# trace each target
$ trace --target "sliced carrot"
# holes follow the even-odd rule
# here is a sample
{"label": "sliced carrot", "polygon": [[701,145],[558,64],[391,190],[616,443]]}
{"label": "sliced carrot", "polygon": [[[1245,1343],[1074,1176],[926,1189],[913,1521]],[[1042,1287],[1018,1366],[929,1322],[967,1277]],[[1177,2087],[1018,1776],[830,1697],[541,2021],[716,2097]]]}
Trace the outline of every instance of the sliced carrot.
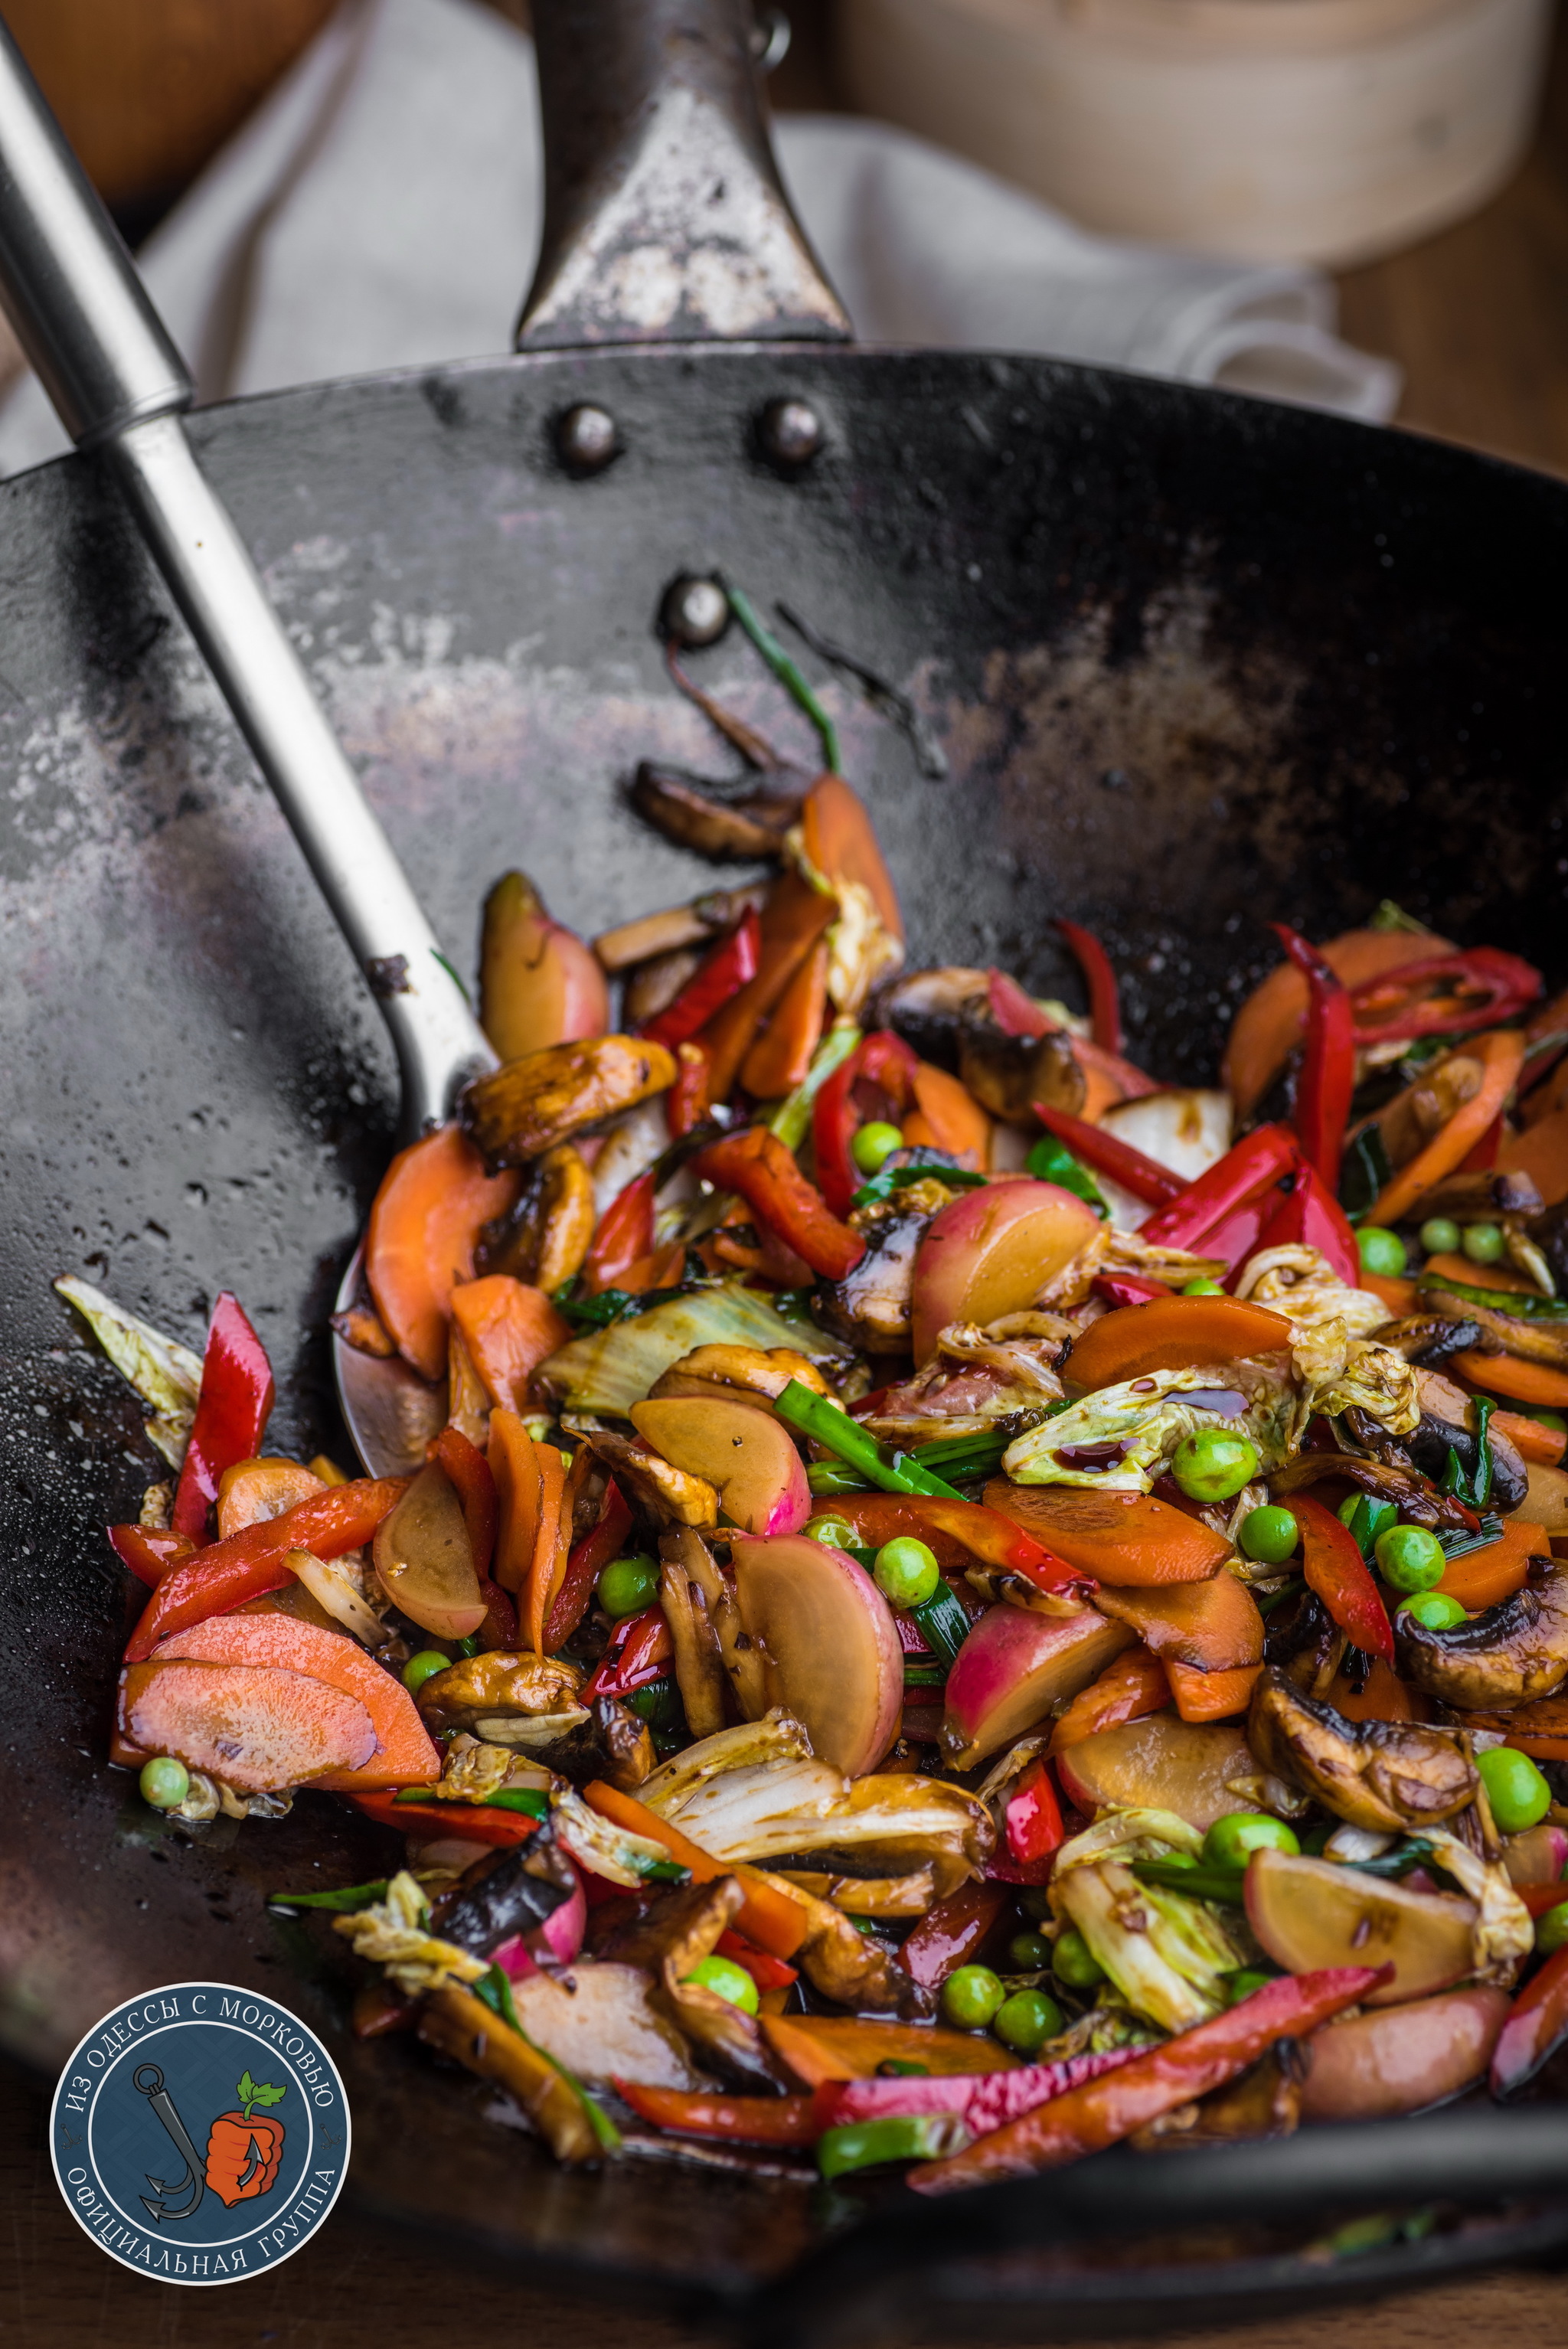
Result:
{"label": "sliced carrot", "polygon": [[818,890],[791,870],[775,881],[761,914],[758,971],[755,976],[712,1017],[697,1039],[709,1055],[709,1099],[717,1102],[727,1099],[764,1019],[779,1004],[796,975],[838,914],[837,899]]}
{"label": "sliced carrot", "polygon": [[1085,1097],[1078,1113],[1087,1123],[1098,1123],[1106,1110],[1118,1104],[1127,1097],[1116,1078],[1102,1069],[1089,1067],[1081,1063],[1085,1081]]}
{"label": "sliced carrot", "polygon": [[541,1524],[542,1485],[539,1452],[516,1412],[500,1405],[491,1413],[486,1454],[497,1489],[498,1522],[492,1578],[503,1588],[517,1595],[522,1591],[531,1565]]}
{"label": "sliced carrot", "polygon": [[472,1278],[474,1252],[482,1226],[514,1205],[522,1179],[515,1171],[490,1177],[472,1143],[454,1126],[446,1126],[395,1156],[372,1205],[366,1239],[366,1273],[379,1317],[406,1360],[430,1383],[439,1380],[447,1367],[447,1318],[453,1286]]}
{"label": "sliced carrot", "polygon": [[1130,1625],[1171,1671],[1172,1664],[1188,1665],[1200,1673],[1221,1675],[1262,1663],[1264,1624],[1253,1594],[1233,1576],[1222,1571],[1205,1581],[1161,1589],[1099,1589],[1095,1603],[1102,1613]]}
{"label": "sliced carrot", "polygon": [[1417,1283],[1418,1289],[1428,1276],[1436,1276],[1473,1287],[1493,1291],[1519,1292],[1537,1296],[1542,1294],[1536,1283],[1511,1265],[1479,1266],[1460,1254],[1442,1252],[1428,1257]]}
{"label": "sliced carrot", "polygon": [[506,1275],[493,1275],[476,1280],[463,1279],[450,1291],[450,1312],[471,1361],[492,1402],[518,1412],[527,1409],[530,1381],[541,1363],[571,1340],[571,1328],[544,1292]]}
{"label": "sliced carrot", "polygon": [[232,1614],[212,1618],[169,1638],[154,1652],[154,1661],[176,1659],[215,1664],[243,1664],[288,1670],[340,1690],[364,1705],[375,1728],[378,1751],[364,1766],[316,1782],[345,1792],[432,1782],[440,1775],[440,1761],[409,1693],[399,1681],[340,1631],[326,1631],[283,1614]]}
{"label": "sliced carrot", "polygon": [[566,1477],[565,1463],[558,1447],[540,1442],[534,1447],[539,1469],[540,1495],[534,1546],[518,1597],[520,1623],[529,1651],[542,1655],[546,1624],[552,1598],[563,1576],[570,1542],[570,1517],[562,1523]]}
{"label": "sliced carrot", "polygon": [[236,1463],[221,1478],[216,1503],[218,1537],[221,1541],[252,1525],[271,1520],[298,1502],[326,1488],[326,1481],[307,1467],[286,1458],[263,1456]]}
{"label": "sliced carrot", "polygon": [[819,941],[790,981],[763,1032],[747,1056],[741,1070],[741,1084],[758,1101],[769,1101],[788,1092],[803,1081],[822,1031],[827,1008],[828,954],[825,943]]}
{"label": "sliced carrot", "polygon": [[1497,1164],[1501,1170],[1528,1174],[1535,1184],[1546,1206],[1556,1205],[1568,1195],[1568,1107],[1557,1107],[1530,1124],[1522,1134],[1505,1135],[1498,1152]]}
{"label": "sliced carrot", "polygon": [[1369,1220],[1381,1226],[1405,1220],[1424,1194],[1456,1168],[1503,1109],[1523,1062],[1524,1040],[1522,1030],[1503,1029],[1465,1040],[1462,1051],[1481,1062],[1482,1079],[1477,1092],[1460,1106],[1418,1155],[1393,1176],[1374,1203]]}
{"label": "sliced carrot", "polygon": [[769,1954],[788,1961],[800,1946],[808,1930],[807,1911],[776,1885],[748,1865],[721,1863],[633,1797],[596,1780],[583,1788],[584,1800],[602,1816],[624,1829],[662,1844],[675,1861],[689,1869],[695,1882],[706,1883],[724,1875],[734,1875],[746,1889],[746,1902],[734,1921],[738,1930]]}
{"label": "sliced carrot", "polygon": [[1074,1344],[1064,1369],[1067,1379],[1078,1388],[1096,1389],[1147,1376],[1153,1371],[1222,1363],[1288,1348],[1291,1325],[1282,1316],[1234,1298],[1168,1296],[1115,1310],[1096,1320]]}
{"label": "sliced carrot", "polygon": [[923,1061],[917,1063],[912,1081],[917,1107],[902,1123],[907,1144],[941,1149],[977,1172],[989,1167],[991,1146],[991,1121],[957,1078]]}
{"label": "sliced carrot", "polygon": [[641,2118],[663,2129],[731,2143],[810,2149],[825,2126],[813,2097],[807,2095],[753,2095],[727,2094],[717,2089],[697,2093],[645,2085],[617,2077],[614,2084],[620,2097]]}
{"label": "sliced carrot", "polygon": [[[617,1273],[612,1285],[630,1295],[640,1295],[650,1289],[675,1286],[682,1277],[686,1243],[676,1239],[664,1248],[637,1257]],[[807,1281],[811,1278],[810,1268],[804,1268]]]}
{"label": "sliced carrot", "polygon": [[1492,1415],[1491,1429],[1509,1441],[1527,1463],[1547,1466],[1559,1466],[1568,1444],[1568,1434],[1563,1430],[1547,1427],[1533,1418],[1500,1409]]}
{"label": "sliced carrot", "polygon": [[795,2015],[764,2018],[761,2028],[771,2049],[804,2085],[812,2089],[828,2082],[875,2077],[885,2064],[917,2063],[930,2075],[978,2074],[1017,2068],[1017,2059],[994,2039],[944,2028],[847,2016]]}
{"label": "sliced carrot", "polygon": [[[1232,1026],[1222,1068],[1222,1081],[1234,1099],[1238,1119],[1244,1121],[1280,1072],[1305,1030],[1308,998],[1307,981],[1288,961],[1273,969],[1240,1007]],[[1318,948],[1345,986],[1352,988],[1388,972],[1453,950],[1449,941],[1425,933],[1361,929],[1345,933]]]}
{"label": "sliced carrot", "polygon": [[1024,1526],[1041,1545],[1104,1585],[1132,1588],[1199,1583],[1214,1575],[1232,1552],[1232,1545],[1207,1525],[1152,1495],[1060,1486],[1025,1487],[998,1477],[985,1487],[985,1505]]}
{"label": "sliced carrot", "polygon": [[1487,1393],[1548,1408],[1568,1408],[1568,1371],[1507,1354],[1490,1355],[1475,1350],[1463,1350],[1450,1357],[1444,1369],[1457,1371],[1469,1384]]}
{"label": "sliced carrot", "polygon": [[1049,1750],[1052,1757],[1098,1733],[1163,1710],[1171,1701],[1171,1684],[1165,1666],[1147,1648],[1138,1647],[1115,1659],[1101,1675],[1076,1696],[1057,1721]]}
{"label": "sliced carrot", "polygon": [[1166,1666],[1178,1713],[1182,1721],[1197,1723],[1225,1719],[1245,1711],[1250,1703],[1253,1688],[1263,1668],[1261,1663],[1210,1671],[1200,1670],[1171,1658]]}
{"label": "sliced carrot", "polygon": [[1413,1278],[1374,1275],[1363,1269],[1358,1275],[1358,1286],[1379,1298],[1387,1308],[1391,1318],[1404,1318],[1417,1311],[1418,1284]]}
{"label": "sliced carrot", "polygon": [[274,1792],[305,1782],[315,1783],[368,1763],[377,1749],[374,1726],[366,1706],[339,1689],[286,1669],[154,1659],[128,1666],[121,1674],[118,1725],[121,1747],[172,1756],[244,1792]]}
{"label": "sliced carrot", "polygon": [[902,944],[905,934],[897,895],[867,812],[856,793],[840,775],[829,773],[820,778],[803,804],[801,820],[803,844],[810,863],[831,882],[861,885],[868,890],[883,926]]}
{"label": "sliced carrot", "polygon": [[1358,1695],[1342,1675],[1333,1683],[1326,1701],[1346,1718],[1353,1721],[1379,1720],[1400,1722],[1418,1721],[1427,1717],[1423,1704],[1381,1658],[1372,1658]]}
{"label": "sliced carrot", "polygon": [[1436,1588],[1458,1600],[1470,1613],[1478,1612],[1511,1596],[1524,1585],[1530,1557],[1551,1556],[1550,1538],[1542,1525],[1517,1517],[1508,1517],[1499,1540],[1449,1560]]}

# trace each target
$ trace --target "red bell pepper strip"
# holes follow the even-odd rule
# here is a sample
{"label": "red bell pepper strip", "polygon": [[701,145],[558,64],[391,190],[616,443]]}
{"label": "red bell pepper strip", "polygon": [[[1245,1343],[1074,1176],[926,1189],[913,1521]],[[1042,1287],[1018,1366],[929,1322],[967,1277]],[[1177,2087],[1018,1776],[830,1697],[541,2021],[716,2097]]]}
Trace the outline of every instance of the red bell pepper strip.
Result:
{"label": "red bell pepper strip", "polygon": [[755,1126],[711,1144],[690,1162],[692,1174],[721,1189],[738,1193],[757,1216],[816,1273],[830,1279],[841,1279],[863,1257],[866,1244],[862,1237],[831,1213],[821,1193],[803,1176],[788,1147],[766,1127]]}
{"label": "red bell pepper strip", "polygon": [[1140,2052],[1118,2068],[1051,2098],[1033,2111],[980,2137],[964,2152],[912,2169],[904,2182],[922,2193],[940,2193],[1004,2177],[1035,2174],[1103,2149],[1179,2106],[1200,2097],[1237,2076],[1282,2038],[1304,2038],[1392,1975],[1391,1966],[1324,1969],[1270,1981],[1234,2006],[1155,2048]]}
{"label": "red bell pepper strip", "polygon": [[1095,935],[1076,923],[1058,918],[1055,925],[1078,962],[1088,988],[1092,1032],[1095,1042],[1108,1051],[1119,1055],[1123,1047],[1118,983],[1106,949]]}
{"label": "red bell pepper strip", "polygon": [[[1488,1171],[1495,1166],[1504,1135],[1505,1123],[1504,1115],[1501,1112],[1460,1164],[1456,1173]],[[1522,1089],[1516,1084],[1516,1092]]]}
{"label": "red bell pepper strip", "polygon": [[896,1954],[895,1961],[917,1984],[929,1989],[937,1989],[959,1967],[972,1961],[990,1936],[1010,1899],[1006,1886],[971,1881],[934,1904],[914,1925]]}
{"label": "red bell pepper strip", "polygon": [[1234,1144],[1226,1154],[1194,1180],[1171,1206],[1156,1209],[1140,1228],[1139,1239],[1154,1246],[1193,1253],[1219,1253],[1203,1246],[1237,1211],[1256,1206],[1300,1162],[1296,1138],[1288,1127],[1277,1123],[1259,1127]]}
{"label": "red bell pepper strip", "polygon": [[1305,1047],[1296,1083],[1293,1119],[1305,1158],[1321,1175],[1329,1194],[1336,1190],[1345,1134],[1355,1081],[1356,1040],[1350,994],[1325,959],[1306,939],[1284,924],[1271,924],[1290,959],[1307,979],[1309,999]]}
{"label": "red bell pepper strip", "polygon": [[127,1661],[144,1661],[161,1639],[294,1581],[282,1562],[292,1549],[304,1549],[328,1561],[366,1543],[407,1487],[409,1478],[357,1479],[309,1496],[274,1518],[259,1522],[192,1555],[160,1580],[126,1646]]}
{"label": "red bell pepper strip", "polygon": [[406,1833],[421,1829],[504,1847],[526,1842],[536,1831],[541,1822],[528,1815],[494,1806],[455,1803],[398,1804],[396,1789],[353,1795],[347,1799],[374,1821]]}
{"label": "red bell pepper strip", "polygon": [[1305,1245],[1318,1249],[1342,1280],[1354,1287],[1361,1285],[1361,1265],[1356,1236],[1346,1216],[1315,1168],[1306,1165],[1298,1170],[1293,1189],[1282,1196],[1259,1231],[1255,1247],[1264,1249],[1290,1245]]}
{"label": "red bell pepper strip", "polygon": [[641,1258],[653,1255],[655,1240],[655,1197],[657,1181],[656,1170],[651,1168],[623,1187],[600,1217],[581,1276],[586,1294],[596,1295],[615,1286],[619,1277]]}
{"label": "red bell pepper strip", "polygon": [[477,1576],[482,1582],[489,1578],[495,1547],[499,1510],[499,1501],[494,1476],[485,1454],[455,1425],[448,1424],[436,1440],[432,1453],[455,1488],[460,1502]]}
{"label": "red bell pepper strip", "polygon": [[1012,1519],[983,1504],[918,1495],[907,1496],[892,1493],[843,1493],[832,1495],[831,1513],[855,1527],[868,1547],[879,1547],[903,1535],[928,1540],[933,1534],[950,1537],[971,1554],[986,1563],[1024,1576],[1042,1590],[1053,1593],[1093,1588],[1091,1578],[1062,1560]]}
{"label": "red bell pepper strip", "polygon": [[1004,1816],[1006,1845],[1014,1861],[1026,1865],[1046,1859],[1066,1841],[1066,1831],[1057,1794],[1046,1759],[1037,1755],[1021,1775],[1006,1804]]}
{"label": "red bell pepper strip", "polygon": [[1491,2058],[1491,2085],[1493,2095],[1505,2098],[1529,2081],[1568,2034],[1568,1945],[1553,1952],[1516,1998],[1504,2023]]}
{"label": "red bell pepper strip", "polygon": [[705,1046],[687,1040],[676,1049],[676,1071],[675,1081],[665,1097],[666,1115],[672,1137],[678,1140],[707,1121],[710,1113],[709,1087],[710,1063]]}
{"label": "red bell pepper strip", "polygon": [[172,1510],[172,1529],[201,1542],[206,1537],[209,1513],[226,1469],[257,1455],[274,1397],[273,1376],[265,1350],[236,1298],[226,1290],[219,1296],[211,1320],[204,1353],[198,1404]]}
{"label": "red bell pepper strip", "polygon": [[1112,1178],[1144,1203],[1160,1208],[1180,1198],[1190,1188],[1188,1180],[1109,1133],[1073,1114],[1037,1102],[1033,1106],[1035,1116],[1083,1163]]}
{"label": "red bell pepper strip", "polygon": [[739,925],[710,951],[691,978],[666,1008],[644,1026],[644,1036],[672,1050],[694,1038],[714,1014],[758,974],[761,926],[757,909],[748,907]]}
{"label": "red bell pepper strip", "polygon": [[719,2091],[690,2092],[650,2086],[617,2078],[613,2083],[622,2100],[643,2119],[665,2130],[728,2142],[781,2148],[810,2148],[820,2133],[817,2098],[812,2095],[758,2096],[728,2095]]}
{"label": "red bell pepper strip", "polygon": [[799,1979],[799,1970],[758,1947],[744,1936],[728,1928],[721,1933],[716,1947],[718,1953],[731,1958],[750,1974],[759,1992],[786,1988]]}
{"label": "red bell pepper strip", "polygon": [[812,1141],[817,1183],[830,1213],[841,1216],[848,1213],[851,1199],[862,1180],[851,1156],[851,1146],[860,1121],[851,1092],[862,1047],[858,1047],[828,1077],[818,1090],[812,1107]]}
{"label": "red bell pepper strip", "polygon": [[1283,1505],[1294,1517],[1300,1530],[1305,1581],[1355,1646],[1392,1666],[1396,1651],[1386,1607],[1357,1542],[1339,1517],[1305,1492],[1284,1495]]}
{"label": "red bell pepper strip", "polygon": [[570,1551],[562,1582],[552,1601],[546,1629],[545,1651],[552,1655],[573,1634],[586,1611],[600,1571],[621,1551],[633,1525],[632,1513],[613,1477],[606,1484],[597,1523]]}
{"label": "red bell pepper strip", "polygon": [[492,1578],[483,1576],[479,1584],[480,1596],[486,1605],[486,1613],[478,1635],[483,1650],[512,1650],[518,1645],[519,1630],[516,1604],[511,1595]]}
{"label": "red bell pepper strip", "polygon": [[1542,996],[1542,973],[1520,958],[1495,947],[1482,947],[1409,964],[1362,983],[1349,991],[1356,1044],[1360,1047],[1427,1036],[1460,1034],[1507,1024]]}
{"label": "red bell pepper strip", "polygon": [[188,1536],[121,1523],[107,1528],[110,1545],[120,1560],[143,1584],[152,1588],[195,1551],[196,1545]]}
{"label": "red bell pepper strip", "polygon": [[582,1692],[584,1700],[597,1697],[622,1698],[662,1677],[675,1650],[662,1606],[656,1603],[616,1624],[604,1655]]}
{"label": "red bell pepper strip", "polygon": [[1094,1276],[1091,1285],[1093,1292],[1114,1309],[1144,1303],[1171,1294],[1169,1286],[1130,1275],[1102,1275]]}
{"label": "red bell pepper strip", "polygon": [[903,1039],[889,1029],[868,1032],[853,1058],[856,1062],[855,1079],[877,1086],[887,1095],[896,1116],[907,1113],[915,1102],[914,1080],[919,1065],[918,1057]]}

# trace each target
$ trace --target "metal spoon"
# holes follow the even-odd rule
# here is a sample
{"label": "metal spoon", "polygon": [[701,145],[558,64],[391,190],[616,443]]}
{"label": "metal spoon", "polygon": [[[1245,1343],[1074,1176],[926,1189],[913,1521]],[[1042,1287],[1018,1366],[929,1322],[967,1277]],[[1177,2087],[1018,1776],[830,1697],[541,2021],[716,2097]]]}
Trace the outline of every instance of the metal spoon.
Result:
{"label": "metal spoon", "polygon": [[[181,422],[194,388],[119,235],[66,141],[7,29],[0,23],[0,301],[68,433],[82,451],[98,453],[119,485],[144,540],[298,842],[380,1008],[399,1061],[402,1137],[407,1141],[448,1117],[463,1082],[497,1061],[341,749],[230,516],[201,470]],[[372,1474],[393,1473],[422,1459],[426,1437],[444,1418],[444,1398],[400,1364],[360,1353],[335,1340],[337,1384],[351,1440]],[[358,1301],[363,1259],[357,1251],[340,1291],[339,1307]]]}

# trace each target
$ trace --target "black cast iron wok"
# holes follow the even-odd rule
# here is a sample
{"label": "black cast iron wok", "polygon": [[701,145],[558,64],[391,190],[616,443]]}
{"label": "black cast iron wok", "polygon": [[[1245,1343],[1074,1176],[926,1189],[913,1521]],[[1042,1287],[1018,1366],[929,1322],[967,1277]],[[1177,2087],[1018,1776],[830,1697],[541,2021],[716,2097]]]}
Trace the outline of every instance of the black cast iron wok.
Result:
{"label": "black cast iron wok", "polygon": [[[201,413],[190,430],[257,558],[450,957],[471,970],[477,900],[496,871],[522,863],[561,915],[585,931],[692,892],[700,874],[627,811],[621,782],[651,752],[712,766],[713,746],[665,679],[652,622],[672,576],[719,567],[765,602],[780,597],[914,697],[948,754],[946,781],[923,776],[902,738],[836,686],[847,771],[872,802],[922,959],[1003,962],[1040,988],[1071,988],[1048,925],[1058,909],[1096,924],[1125,970],[1138,1057],[1178,1078],[1212,1071],[1231,1003],[1269,958],[1268,915],[1322,936],[1364,917],[1386,893],[1462,941],[1496,940],[1563,976],[1568,491],[1553,481],[1398,435],[1140,378],[1029,359],[835,348],[836,320],[766,165],[739,0],[535,0],[552,161],[546,251],[515,357],[288,392]],[[1263,2249],[1228,2275],[1111,2262],[1084,2283],[1051,2263],[965,2269],[958,2251],[1016,2251],[1117,2222],[1305,2219],[1333,2201],[1544,2195],[1568,2173],[1568,2126],[1551,2105],[1158,2162],[1112,2156],[1064,2179],[907,2214],[895,2193],[863,2231],[799,2187],[632,2163],[599,2178],[563,2175],[483,2114],[485,2093],[397,2043],[353,2044],[329,1936],[267,1920],[264,1892],[380,1873],[387,1839],[308,1794],[283,1824],[172,1833],[100,1759],[129,1599],[100,1534],[157,1472],[130,1398],[48,1288],[71,1268],[191,1340],[221,1285],[246,1299],[280,1369],[276,1449],[337,1444],[323,1319],[391,1142],[396,1082],[373,1005],[100,470],[79,455],[0,487],[0,1456],[1,1460],[0,2029],[9,2048],[48,2071],[102,2012],[139,1987],[199,1974],[252,1982],[305,2009],[338,2046],[356,2106],[355,2187],[369,2203],[552,2266],[590,2289],[617,2284],[820,2334],[870,2282],[922,2282],[927,2306],[1054,2307],[1072,2330],[1155,2304],[1181,2315],[1332,2274]],[[1560,2233],[1553,2215],[1411,2248],[1418,2271]],[[789,730],[733,640],[705,657],[704,675]],[[830,2263],[811,2298],[778,2282],[814,2258]]]}

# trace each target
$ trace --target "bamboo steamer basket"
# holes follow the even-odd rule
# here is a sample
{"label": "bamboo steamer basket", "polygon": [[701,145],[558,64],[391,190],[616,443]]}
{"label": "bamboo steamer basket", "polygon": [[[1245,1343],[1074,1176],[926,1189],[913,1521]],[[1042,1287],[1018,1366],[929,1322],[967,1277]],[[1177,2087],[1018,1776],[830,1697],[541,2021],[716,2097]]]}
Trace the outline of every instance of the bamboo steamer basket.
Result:
{"label": "bamboo steamer basket", "polygon": [[840,0],[840,63],[856,105],[972,158],[1097,232],[1257,260],[1348,264],[1384,254],[1475,210],[1510,176],[1529,141],[1542,78],[1551,0]]}

